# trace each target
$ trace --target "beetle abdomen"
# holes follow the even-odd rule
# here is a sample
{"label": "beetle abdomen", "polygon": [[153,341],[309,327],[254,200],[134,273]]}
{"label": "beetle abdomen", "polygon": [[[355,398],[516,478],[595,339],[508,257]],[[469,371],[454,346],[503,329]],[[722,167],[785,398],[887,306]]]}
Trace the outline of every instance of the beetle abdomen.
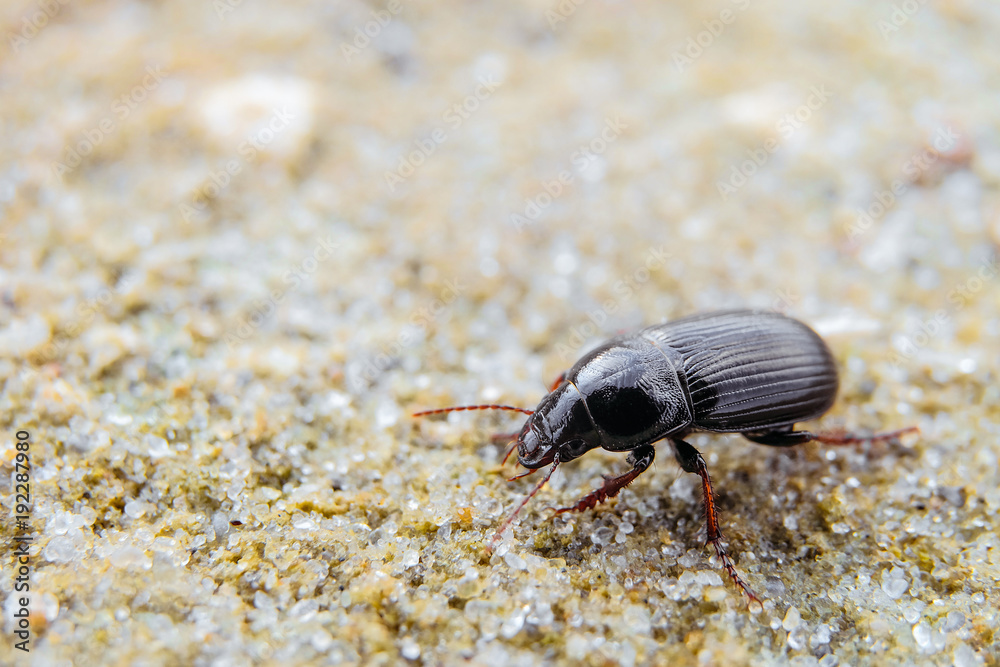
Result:
{"label": "beetle abdomen", "polygon": [[837,372],[833,357],[822,339],[803,323],[774,312],[743,310],[733,310],[692,316],[645,329],[641,334],[656,345],[675,349],[683,359],[683,375],[686,380],[694,413],[693,426],[705,430],[734,432],[772,429],[815,418],[826,412],[834,402],[838,386]]}

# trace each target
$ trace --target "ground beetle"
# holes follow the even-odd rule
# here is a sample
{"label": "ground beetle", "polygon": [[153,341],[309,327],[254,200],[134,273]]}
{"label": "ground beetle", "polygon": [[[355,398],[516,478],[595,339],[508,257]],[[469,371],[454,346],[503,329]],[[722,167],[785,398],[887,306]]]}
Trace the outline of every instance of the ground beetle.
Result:
{"label": "ground beetle", "polygon": [[750,599],[760,602],[737,572],[724,547],[710,478],[703,456],[683,438],[693,431],[739,433],[753,442],[785,448],[814,440],[837,445],[894,438],[915,428],[865,437],[792,430],[796,422],[818,418],[833,405],[839,385],[834,358],[823,340],[805,324],[772,311],[731,310],[695,315],[611,339],[587,354],[557,380],[535,411],[503,405],[462,406],[417,412],[415,416],[463,410],[493,409],[514,410],[530,415],[515,441],[519,463],[529,469],[523,476],[551,463],[548,473],[497,530],[492,545],[558,466],[598,447],[615,452],[628,451],[632,469],[618,477],[606,477],[604,485],[558,513],[590,509],[617,494],[650,466],[654,458],[654,442],[668,440],[682,469],[701,478],[707,525],[707,536],[729,576]]}

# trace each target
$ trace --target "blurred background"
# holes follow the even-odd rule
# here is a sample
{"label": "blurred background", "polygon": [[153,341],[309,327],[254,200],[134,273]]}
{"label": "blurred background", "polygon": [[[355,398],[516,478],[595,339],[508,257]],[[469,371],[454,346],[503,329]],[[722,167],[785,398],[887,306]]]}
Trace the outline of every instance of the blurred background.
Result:
{"label": "blurred background", "polygon": [[[0,346],[5,461],[12,461],[17,428],[33,436],[33,655],[47,664],[392,664],[645,663],[857,664],[883,661],[996,665],[998,618],[998,388],[1000,181],[1000,7],[988,2],[556,2],[116,2],[6,2],[0,10]],[[547,523],[543,507],[566,505],[624,466],[624,457],[597,452],[561,470],[492,559],[480,555],[481,544],[529,487],[505,482],[491,433],[519,429],[516,418],[480,414],[413,422],[412,410],[473,402],[535,406],[551,380],[597,343],[622,331],[704,310],[745,306],[781,310],[814,326],[829,341],[842,368],[841,399],[819,427],[878,430],[920,425],[920,440],[882,449],[774,451],[733,438],[698,436],[720,491],[723,527],[739,568],[766,600],[763,612],[749,611],[705,550],[698,489],[661,450],[661,464],[605,508]],[[12,646],[13,578],[4,576],[4,659],[27,664]],[[14,489],[0,480],[6,512]]]}

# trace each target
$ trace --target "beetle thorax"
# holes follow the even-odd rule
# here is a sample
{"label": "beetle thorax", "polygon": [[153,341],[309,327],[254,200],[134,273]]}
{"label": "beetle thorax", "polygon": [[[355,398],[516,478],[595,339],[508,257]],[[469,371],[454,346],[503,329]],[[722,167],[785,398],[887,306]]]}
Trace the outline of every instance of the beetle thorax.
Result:
{"label": "beetle thorax", "polygon": [[654,442],[668,433],[677,431],[691,423],[691,409],[678,370],[661,348],[642,338],[629,341],[618,340],[610,342],[583,358],[568,375],[585,401],[588,414],[600,438],[601,446],[612,451],[623,451]]}

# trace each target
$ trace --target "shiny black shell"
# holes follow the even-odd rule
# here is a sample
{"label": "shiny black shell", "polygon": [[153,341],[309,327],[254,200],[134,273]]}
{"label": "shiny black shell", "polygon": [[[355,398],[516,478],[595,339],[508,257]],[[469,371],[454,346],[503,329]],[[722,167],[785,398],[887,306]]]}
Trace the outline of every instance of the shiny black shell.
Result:
{"label": "shiny black shell", "polygon": [[677,432],[695,430],[756,433],[782,429],[798,422],[817,418],[832,406],[839,386],[835,361],[823,340],[804,323],[770,311],[736,310],[701,314],[650,327],[636,333],[611,339],[579,360],[565,377],[581,394],[605,449],[621,452]]}

